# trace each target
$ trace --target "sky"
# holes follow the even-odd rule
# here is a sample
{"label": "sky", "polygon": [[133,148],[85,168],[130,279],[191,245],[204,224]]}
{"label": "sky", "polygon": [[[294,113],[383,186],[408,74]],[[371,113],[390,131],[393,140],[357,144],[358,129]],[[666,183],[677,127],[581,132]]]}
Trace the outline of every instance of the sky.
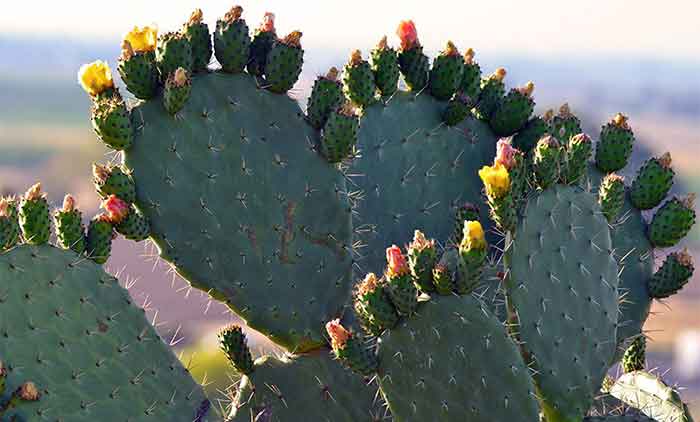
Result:
{"label": "sky", "polygon": [[[393,44],[399,43],[393,34],[399,19],[412,19],[416,22],[421,40],[429,51],[439,51],[447,40],[452,39],[462,50],[471,47],[495,53],[593,55],[648,56],[700,61],[700,1],[696,0],[492,0],[485,1],[395,0],[312,1],[296,0],[241,1],[246,19],[251,28],[256,27],[267,9],[277,15],[278,32],[284,33],[299,28],[304,32],[303,44],[308,48],[341,47],[371,49],[382,35],[389,34]],[[113,40],[118,44],[122,35],[135,25],[143,25],[157,22],[161,30],[177,29],[195,7],[201,7],[212,30],[217,17],[222,15],[233,5],[231,1],[209,0],[122,0],[111,2],[80,0],[56,1],[5,1],[0,16],[0,35],[43,38],[61,35],[65,37],[98,41]]]}

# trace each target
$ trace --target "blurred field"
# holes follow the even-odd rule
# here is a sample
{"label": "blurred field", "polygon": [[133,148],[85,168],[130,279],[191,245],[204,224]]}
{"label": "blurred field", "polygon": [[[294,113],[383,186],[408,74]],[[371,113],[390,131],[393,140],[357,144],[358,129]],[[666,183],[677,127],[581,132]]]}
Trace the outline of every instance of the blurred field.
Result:
{"label": "blurred field", "polygon": [[[540,111],[569,100],[574,111],[581,116],[593,135],[597,135],[598,127],[618,110],[628,113],[640,143],[654,155],[671,150],[677,175],[677,192],[700,191],[700,167],[696,163],[700,154],[700,63],[691,63],[669,66],[644,59],[614,62],[599,58],[583,59],[562,57],[543,62],[521,57],[487,57],[481,65],[488,70],[501,63],[511,63],[508,81],[521,83],[531,79],[537,84],[536,97]],[[93,137],[89,122],[89,103],[75,82],[75,73],[81,62],[98,57],[116,57],[114,46],[94,45],[77,45],[69,57],[63,57],[51,73],[16,71],[6,63],[0,65],[0,193],[18,193],[36,180],[43,180],[53,203],[58,204],[62,192],[74,192],[87,218],[97,211],[98,202],[91,185],[90,163],[115,158]],[[203,293],[192,291],[155,257],[155,249],[145,243],[137,245],[119,240],[109,265],[113,272],[120,272],[132,285],[132,294],[148,311],[165,339],[175,336],[183,358],[198,379],[211,381],[210,391],[222,390],[232,376],[216,346],[214,331],[235,319],[221,304],[212,303]],[[700,284],[697,279],[680,295],[653,307],[656,314],[646,327],[653,340],[650,344],[653,362],[661,368],[671,368],[670,378],[689,387],[687,395],[700,398],[700,314],[696,311],[700,300]],[[314,77],[329,65],[344,63],[345,52],[323,51],[309,54],[303,81],[296,96],[304,99]],[[0,62],[8,57],[17,57],[22,67],[31,64],[32,57],[18,56],[13,48],[23,48],[21,41],[0,39]],[[65,51],[69,45],[46,45],[33,41],[43,60],[57,60],[55,51]],[[685,242],[700,259],[700,229],[696,228]],[[258,347],[267,343],[255,335],[252,342]],[[683,366],[677,365],[682,356]]]}

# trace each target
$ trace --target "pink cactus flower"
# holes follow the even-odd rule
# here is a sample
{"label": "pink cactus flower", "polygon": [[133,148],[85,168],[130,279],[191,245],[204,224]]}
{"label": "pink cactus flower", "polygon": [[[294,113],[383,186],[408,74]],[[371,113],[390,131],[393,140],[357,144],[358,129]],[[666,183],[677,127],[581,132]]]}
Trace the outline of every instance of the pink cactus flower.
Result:
{"label": "pink cactus flower", "polygon": [[263,19],[260,29],[261,32],[275,32],[275,16],[274,14],[270,12],[266,12]]}
{"label": "pink cactus flower", "polygon": [[344,348],[347,341],[351,334],[343,327],[338,319],[330,320],[326,325],[326,330],[331,339],[332,346],[334,350],[338,350]]}
{"label": "pink cactus flower", "polygon": [[414,23],[413,20],[401,21],[397,29],[397,35],[401,41],[401,48],[404,50],[412,49],[411,48],[418,43],[417,31]]}
{"label": "pink cactus flower", "polygon": [[494,164],[502,164],[506,169],[511,170],[515,166],[516,162],[516,157],[519,152],[517,149],[513,148],[508,138],[501,138],[497,143],[497,153]]}
{"label": "pink cactus flower", "polygon": [[401,276],[407,274],[409,270],[406,260],[399,247],[395,245],[393,245],[386,249],[386,256],[388,265],[386,270],[387,278],[392,278],[397,276]]}
{"label": "pink cactus flower", "polygon": [[130,209],[129,204],[114,195],[110,195],[108,199],[102,202],[101,206],[104,208],[107,213],[107,217],[109,221],[113,224],[120,224],[129,213]]}

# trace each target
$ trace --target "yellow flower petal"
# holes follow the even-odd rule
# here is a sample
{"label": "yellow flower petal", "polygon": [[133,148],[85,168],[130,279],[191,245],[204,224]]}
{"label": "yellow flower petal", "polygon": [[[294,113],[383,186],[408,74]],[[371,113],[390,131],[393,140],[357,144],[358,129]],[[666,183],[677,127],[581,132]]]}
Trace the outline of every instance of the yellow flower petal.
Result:
{"label": "yellow flower petal", "polygon": [[92,63],[83,65],[80,69],[78,75],[79,82],[83,88],[89,95],[94,96],[98,95],[106,91],[106,90],[114,88],[114,84],[110,67],[106,62],[100,61],[99,60]]}
{"label": "yellow flower petal", "polygon": [[463,231],[463,237],[462,241],[461,248],[466,250],[481,249],[486,249],[486,244],[485,237],[483,227],[479,221],[465,221]]}
{"label": "yellow flower petal", "polygon": [[479,175],[485,186],[487,195],[491,198],[499,199],[506,195],[510,189],[510,181],[508,172],[505,166],[501,164],[496,164],[493,166],[485,166],[479,171]]}
{"label": "yellow flower petal", "polygon": [[145,26],[144,28],[135,27],[130,32],[125,35],[124,39],[130,43],[135,52],[149,52],[155,50],[157,41],[157,33],[158,31],[156,27]]}

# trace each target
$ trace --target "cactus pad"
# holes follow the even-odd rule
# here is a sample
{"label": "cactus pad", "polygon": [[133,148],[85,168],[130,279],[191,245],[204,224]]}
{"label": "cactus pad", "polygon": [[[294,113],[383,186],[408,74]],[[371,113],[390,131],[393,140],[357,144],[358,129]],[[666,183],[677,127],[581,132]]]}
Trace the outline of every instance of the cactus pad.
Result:
{"label": "cactus pad", "polygon": [[682,401],[677,391],[668,386],[656,376],[643,371],[636,371],[622,375],[611,388],[610,394],[626,404],[638,409],[648,417],[660,422],[693,422],[686,404]]}
{"label": "cactus pad", "polygon": [[306,123],[297,105],[287,97],[258,89],[252,76],[213,73],[193,77],[191,96],[177,120],[169,116],[157,102],[146,102],[131,112],[143,118],[143,128],[136,136],[134,146],[125,153],[125,165],[131,170],[137,185],[137,204],[151,223],[152,236],[165,259],[173,263],[181,275],[216,298],[224,301],[252,327],[269,336],[273,341],[291,349],[306,350],[320,346],[322,323],[339,313],[350,292],[351,246],[350,207],[346,201],[343,175],[311,148],[319,136]]}
{"label": "cactus pad", "polygon": [[24,245],[0,255],[0,312],[3,316],[0,326],[3,340],[0,344],[0,353],[13,378],[33,381],[42,393],[39,401],[25,403],[9,412],[28,422],[52,420],[76,421],[161,420],[189,422],[195,419],[201,405],[208,402],[200,388],[147,321],[142,310],[133,305],[127,291],[121,287],[116,279],[103,271],[101,267],[69,250],[61,250],[49,245],[36,246]]}
{"label": "cactus pad", "polygon": [[616,350],[615,340],[618,309],[618,267],[613,255],[608,225],[594,196],[576,188],[557,185],[529,200],[512,244],[507,252],[511,266],[506,285],[510,304],[515,312],[519,324],[516,328],[524,347],[536,366],[535,380],[543,400],[545,413],[556,420],[575,420],[583,416],[592,402],[594,393],[600,385]]}
{"label": "cactus pad", "polygon": [[420,305],[418,314],[382,335],[379,350],[380,363],[379,380],[381,390],[396,421],[503,421],[512,420],[535,421],[539,417],[534,388],[529,373],[515,345],[509,338],[503,325],[476,299],[470,296],[437,296]]}
{"label": "cactus pad", "polygon": [[267,421],[290,422],[302,420],[332,422],[378,421],[383,420],[384,412],[375,396],[375,389],[367,384],[367,380],[345,369],[330,356],[327,349],[321,349],[310,355],[282,357],[283,358],[265,357],[257,359],[252,374],[241,379],[233,404],[232,413],[228,416],[231,422]]}

